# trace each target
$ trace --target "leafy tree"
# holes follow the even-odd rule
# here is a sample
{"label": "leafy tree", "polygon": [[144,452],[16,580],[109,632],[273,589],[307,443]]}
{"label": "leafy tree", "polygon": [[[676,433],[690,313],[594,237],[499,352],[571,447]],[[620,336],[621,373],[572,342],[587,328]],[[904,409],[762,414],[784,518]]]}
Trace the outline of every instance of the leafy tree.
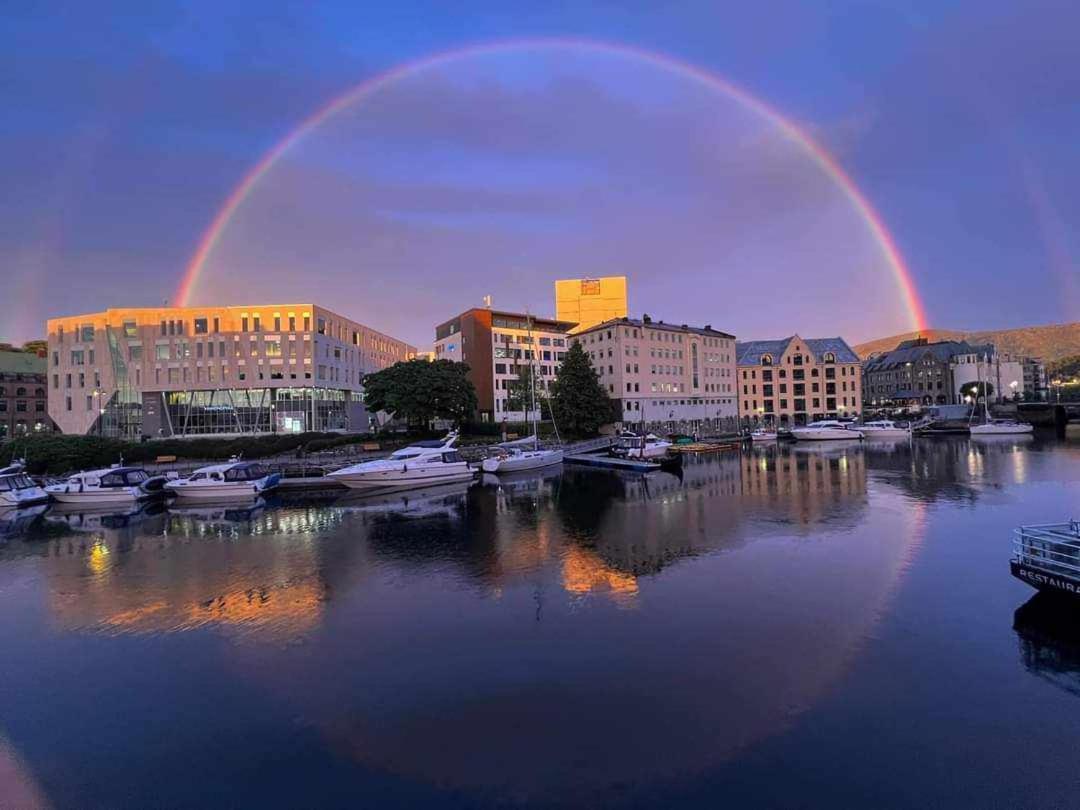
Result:
{"label": "leafy tree", "polygon": [[614,411],[613,403],[604,389],[589,358],[579,344],[575,343],[570,347],[551,387],[550,405],[553,417],[561,432],[570,436],[594,436],[601,426],[613,421]]}
{"label": "leafy tree", "polygon": [[1080,377],[1080,354],[1064,357],[1047,365],[1047,369],[1049,376],[1054,378],[1067,380],[1073,378]]}
{"label": "leafy tree", "polygon": [[[510,383],[507,393],[506,408],[510,412],[521,411],[528,411],[535,395],[538,410],[543,410],[541,381],[536,367],[525,364],[518,364],[518,377]],[[533,374],[530,382],[530,370]]]}
{"label": "leafy tree", "polygon": [[435,419],[444,419],[460,423],[466,421],[477,408],[477,398],[474,386],[467,376],[469,368],[466,364],[445,360],[431,361],[416,359],[399,363],[364,377],[365,403],[370,412],[383,411],[412,425],[425,426]]}

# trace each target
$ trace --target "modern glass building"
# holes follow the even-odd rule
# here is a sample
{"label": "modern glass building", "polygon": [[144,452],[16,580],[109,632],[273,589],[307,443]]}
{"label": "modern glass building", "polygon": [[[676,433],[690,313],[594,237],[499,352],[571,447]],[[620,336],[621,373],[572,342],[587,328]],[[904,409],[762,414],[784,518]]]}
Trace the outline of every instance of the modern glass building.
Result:
{"label": "modern glass building", "polygon": [[362,376],[416,355],[414,347],[311,303],[255,306],[123,309],[49,320],[48,360],[49,414],[63,432],[121,437],[223,435],[316,431],[367,431],[372,419],[363,406]]}

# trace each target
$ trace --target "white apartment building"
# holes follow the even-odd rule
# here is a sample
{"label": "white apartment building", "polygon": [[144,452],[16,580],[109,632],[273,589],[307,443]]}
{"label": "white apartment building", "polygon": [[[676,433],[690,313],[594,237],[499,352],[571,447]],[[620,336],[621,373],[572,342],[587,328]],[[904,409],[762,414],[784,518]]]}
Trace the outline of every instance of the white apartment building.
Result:
{"label": "white apartment building", "polygon": [[1025,375],[1025,367],[1024,358],[1014,358],[1010,354],[996,351],[993,344],[970,347],[971,352],[954,355],[950,360],[950,368],[953,386],[953,402],[958,404],[965,403],[965,388],[980,381],[989,384],[990,400],[994,402],[1000,402],[1014,399],[1014,395],[1023,398],[1030,375]]}
{"label": "white apartment building", "polygon": [[735,427],[738,421],[735,339],[733,335],[705,326],[671,325],[645,316],[641,319],[618,318],[594,326],[575,335],[571,340],[580,343],[590,358],[610,396],[618,401],[624,424],[630,426],[644,423],[649,429],[688,433]]}

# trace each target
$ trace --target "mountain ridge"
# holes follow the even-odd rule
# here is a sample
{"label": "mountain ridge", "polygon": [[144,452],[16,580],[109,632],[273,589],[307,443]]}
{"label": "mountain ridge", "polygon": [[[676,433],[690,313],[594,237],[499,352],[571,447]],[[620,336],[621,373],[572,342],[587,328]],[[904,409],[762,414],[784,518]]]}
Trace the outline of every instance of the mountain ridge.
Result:
{"label": "mountain ridge", "polygon": [[891,350],[905,340],[923,336],[931,342],[946,340],[965,340],[971,343],[992,343],[1001,351],[1016,355],[1036,357],[1049,364],[1080,352],[1080,322],[1073,322],[996,330],[965,330],[929,329],[884,337],[862,343],[853,347],[860,358],[865,359],[871,355]]}

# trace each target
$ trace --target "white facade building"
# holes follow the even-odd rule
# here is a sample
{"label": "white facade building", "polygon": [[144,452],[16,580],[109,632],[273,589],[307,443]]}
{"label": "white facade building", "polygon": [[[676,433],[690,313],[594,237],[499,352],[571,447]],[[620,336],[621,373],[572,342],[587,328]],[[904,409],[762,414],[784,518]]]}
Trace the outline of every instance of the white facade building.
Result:
{"label": "white facade building", "polygon": [[619,318],[602,323],[576,334],[571,340],[582,344],[610,397],[618,402],[624,425],[629,427],[643,423],[651,430],[688,433],[720,429],[734,429],[738,421],[735,336],[707,327],[695,327],[654,322],[646,316],[641,319]]}

